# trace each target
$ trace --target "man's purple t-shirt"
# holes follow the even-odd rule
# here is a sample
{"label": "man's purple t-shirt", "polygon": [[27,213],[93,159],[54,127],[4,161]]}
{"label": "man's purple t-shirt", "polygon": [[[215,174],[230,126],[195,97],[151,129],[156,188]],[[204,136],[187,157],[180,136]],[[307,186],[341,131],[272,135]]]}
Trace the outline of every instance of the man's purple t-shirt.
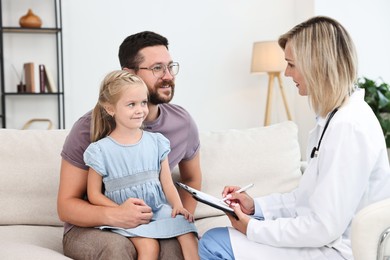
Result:
{"label": "man's purple t-shirt", "polygon": [[[155,121],[149,122],[144,122],[144,130],[151,132],[158,132],[162,134],[170,141],[171,151],[168,157],[170,168],[171,170],[183,160],[191,160],[197,153],[199,151],[200,145],[199,135],[197,127],[194,121],[188,112],[180,106],[172,104],[159,104],[159,116]],[[83,156],[84,152],[91,142],[90,138],[91,120],[92,111],[90,111],[82,116],[73,126],[65,141],[61,154],[62,158],[77,167],[86,170],[89,168],[84,164]],[[65,228],[65,233],[72,227],[66,223]]]}

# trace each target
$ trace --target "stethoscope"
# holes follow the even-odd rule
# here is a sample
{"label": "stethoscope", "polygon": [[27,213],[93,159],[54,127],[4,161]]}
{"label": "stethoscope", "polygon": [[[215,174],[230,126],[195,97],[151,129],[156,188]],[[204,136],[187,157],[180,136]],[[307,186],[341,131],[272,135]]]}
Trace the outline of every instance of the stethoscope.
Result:
{"label": "stethoscope", "polygon": [[322,139],[330,122],[332,118],[338,110],[338,108],[335,108],[330,114],[325,124],[324,129],[319,140],[317,147],[313,147],[310,157],[311,158],[317,157],[318,155],[318,153]]}

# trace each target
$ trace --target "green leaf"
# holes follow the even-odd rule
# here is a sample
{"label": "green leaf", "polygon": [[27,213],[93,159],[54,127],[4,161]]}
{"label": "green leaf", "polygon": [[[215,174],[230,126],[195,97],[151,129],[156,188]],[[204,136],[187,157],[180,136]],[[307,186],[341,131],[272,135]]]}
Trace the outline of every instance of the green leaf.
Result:
{"label": "green leaf", "polygon": [[367,103],[371,108],[376,116],[381,126],[386,142],[387,147],[390,148],[390,85],[384,82],[378,83],[375,81],[364,77],[359,79],[357,83],[358,87],[365,90],[365,98],[364,98]]}
{"label": "green leaf", "polygon": [[383,94],[381,93],[383,92],[378,91],[378,100],[379,100],[378,104],[378,108],[381,109],[387,106],[390,102],[388,98]]}

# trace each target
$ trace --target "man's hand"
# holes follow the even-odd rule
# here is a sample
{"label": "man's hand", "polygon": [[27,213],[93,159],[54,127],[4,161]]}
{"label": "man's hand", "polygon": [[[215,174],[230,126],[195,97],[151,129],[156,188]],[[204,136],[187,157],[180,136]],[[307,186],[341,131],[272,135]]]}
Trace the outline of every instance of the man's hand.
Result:
{"label": "man's hand", "polygon": [[130,198],[124,202],[124,203],[117,207],[113,207],[109,208],[110,220],[110,225],[125,228],[132,228],[136,227],[141,224],[145,224],[149,223],[153,215],[152,210],[143,200],[135,198]]}

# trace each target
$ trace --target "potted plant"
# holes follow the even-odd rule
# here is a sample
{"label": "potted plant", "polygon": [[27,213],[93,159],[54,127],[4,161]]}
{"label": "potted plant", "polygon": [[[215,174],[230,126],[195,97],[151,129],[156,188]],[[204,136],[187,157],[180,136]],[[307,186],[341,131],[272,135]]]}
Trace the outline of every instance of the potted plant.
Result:
{"label": "potted plant", "polygon": [[379,83],[373,80],[363,77],[358,80],[358,87],[365,89],[365,100],[372,109],[379,121],[383,131],[386,142],[386,145],[389,150],[390,146],[390,85],[382,81]]}

